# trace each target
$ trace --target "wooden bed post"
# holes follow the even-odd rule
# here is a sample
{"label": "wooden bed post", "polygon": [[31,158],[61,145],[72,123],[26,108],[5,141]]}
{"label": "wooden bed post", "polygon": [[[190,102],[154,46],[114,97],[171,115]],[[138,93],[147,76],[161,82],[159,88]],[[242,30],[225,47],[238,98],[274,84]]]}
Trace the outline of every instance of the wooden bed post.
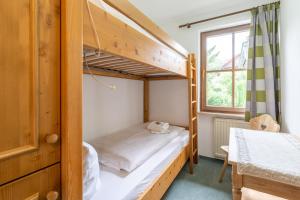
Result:
{"label": "wooden bed post", "polygon": [[149,81],[150,80],[146,79],[144,81],[144,96],[143,94],[144,102],[144,122],[148,122],[149,120]]}
{"label": "wooden bed post", "polygon": [[61,166],[61,173],[62,195],[61,199],[70,200],[78,200],[82,199],[83,190],[82,185],[82,51],[83,19],[82,12],[83,0],[76,1],[72,0],[62,0],[61,13],[62,13],[61,24],[62,29],[61,34],[61,104],[61,153],[62,157]]}
{"label": "wooden bed post", "polygon": [[189,54],[188,59],[187,67],[188,87],[188,91],[189,101],[188,99],[189,105],[189,124],[190,140],[189,163],[189,167],[190,173],[193,173],[193,164],[197,164],[198,162],[198,138],[197,111],[197,106],[198,102],[197,97],[197,75],[196,64],[195,55],[193,54]]}

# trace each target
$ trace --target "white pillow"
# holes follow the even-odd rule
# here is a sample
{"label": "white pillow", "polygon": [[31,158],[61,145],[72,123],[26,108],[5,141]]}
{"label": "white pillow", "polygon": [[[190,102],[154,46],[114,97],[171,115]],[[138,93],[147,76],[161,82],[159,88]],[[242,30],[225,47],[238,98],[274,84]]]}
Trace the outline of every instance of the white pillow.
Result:
{"label": "white pillow", "polygon": [[83,199],[86,200],[91,200],[99,188],[100,186],[100,171],[98,159],[98,155],[95,149],[89,144],[85,142],[83,142]]}

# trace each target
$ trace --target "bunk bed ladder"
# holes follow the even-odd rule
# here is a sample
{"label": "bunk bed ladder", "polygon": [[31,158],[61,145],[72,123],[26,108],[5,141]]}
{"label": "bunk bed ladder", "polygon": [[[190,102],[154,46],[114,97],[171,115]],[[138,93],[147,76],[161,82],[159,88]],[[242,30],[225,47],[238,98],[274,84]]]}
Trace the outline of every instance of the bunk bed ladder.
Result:
{"label": "bunk bed ladder", "polygon": [[198,163],[198,142],[197,111],[197,106],[198,102],[197,97],[197,74],[196,63],[195,54],[189,54],[188,59],[188,68],[187,66],[188,73],[187,71],[188,77],[188,85],[189,105],[189,125],[190,139],[190,143],[189,160],[190,158],[189,165],[189,169],[192,174],[193,172],[193,165]]}

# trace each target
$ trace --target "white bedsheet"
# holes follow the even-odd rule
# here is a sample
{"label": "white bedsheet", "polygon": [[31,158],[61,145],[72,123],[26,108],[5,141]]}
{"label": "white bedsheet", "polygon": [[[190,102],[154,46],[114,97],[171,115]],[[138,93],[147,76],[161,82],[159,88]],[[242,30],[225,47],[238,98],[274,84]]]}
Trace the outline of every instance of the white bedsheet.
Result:
{"label": "white bedsheet", "polygon": [[163,134],[153,134],[146,128],[148,124],[139,124],[139,125],[123,130],[113,134],[101,137],[94,139],[91,143],[101,157],[100,163],[108,167],[118,170],[122,170],[128,172],[130,172],[142,164],[146,160],[160,149],[165,145],[175,138],[180,132],[184,131],[184,128],[180,127],[172,126],[169,127],[169,133]]}
{"label": "white bedsheet", "polygon": [[238,173],[248,175],[259,177],[296,186],[300,186],[300,139],[296,136],[292,134],[280,133],[275,133],[242,129],[234,129],[236,134],[235,135],[239,154],[238,155]]}
{"label": "white bedsheet", "polygon": [[151,184],[161,173],[167,166],[189,142],[189,136],[188,131],[183,131],[175,138],[147,160],[144,164],[137,168],[126,176],[121,176],[111,172],[111,170],[106,169],[102,167],[100,178],[102,183],[100,189],[97,193],[92,200],[134,200],[146,190]]}

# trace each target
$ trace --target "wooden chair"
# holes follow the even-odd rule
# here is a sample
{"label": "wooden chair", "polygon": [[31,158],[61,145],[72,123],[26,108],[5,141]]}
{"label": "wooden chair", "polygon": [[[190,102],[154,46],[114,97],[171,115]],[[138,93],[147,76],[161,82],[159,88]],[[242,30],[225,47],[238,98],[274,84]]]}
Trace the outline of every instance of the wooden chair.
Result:
{"label": "wooden chair", "polygon": [[[280,130],[280,126],[271,116],[267,114],[264,114],[257,117],[253,118],[249,121],[250,129],[254,130],[258,130],[274,132],[279,132]],[[222,151],[226,152],[225,153],[225,157],[223,166],[221,170],[221,173],[219,178],[219,182],[221,183],[225,174],[226,169],[228,165],[228,153],[229,149],[228,145],[224,145],[220,147]]]}
{"label": "wooden chair", "polygon": [[279,132],[280,130],[280,126],[271,116],[267,114],[264,114],[258,117],[253,118],[249,121],[250,127],[250,128],[254,130],[258,130],[274,132]]}
{"label": "wooden chair", "polygon": [[220,147],[221,149],[225,154],[224,162],[223,166],[221,170],[221,173],[219,178],[219,182],[220,184],[223,180],[227,166],[228,166],[228,157],[229,147],[228,145],[224,145]]}

